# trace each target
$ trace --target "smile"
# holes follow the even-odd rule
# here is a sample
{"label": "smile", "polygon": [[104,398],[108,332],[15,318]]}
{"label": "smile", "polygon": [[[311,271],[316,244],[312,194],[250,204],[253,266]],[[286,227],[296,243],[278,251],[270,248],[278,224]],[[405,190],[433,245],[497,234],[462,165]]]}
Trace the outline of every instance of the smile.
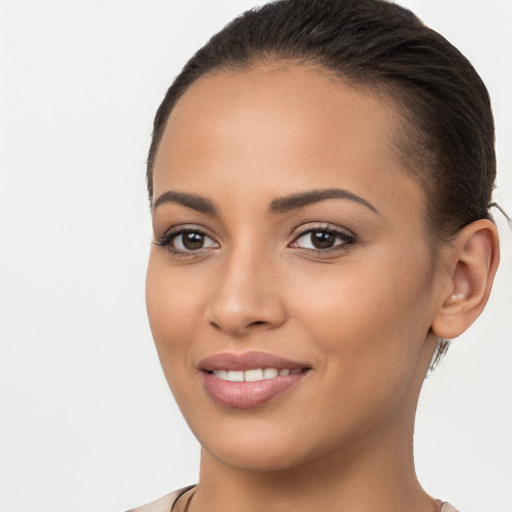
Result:
{"label": "smile", "polygon": [[213,375],[225,381],[238,382],[253,382],[270,379],[281,376],[295,375],[301,373],[301,369],[295,369],[291,370],[287,368],[281,369],[273,368],[258,368],[246,370],[213,370]]}
{"label": "smile", "polygon": [[283,358],[272,354],[261,352],[249,352],[241,354],[226,352],[213,355],[202,360],[199,367],[206,393],[215,403],[223,407],[246,409],[262,405],[300,384],[306,375],[310,373],[311,365]]}

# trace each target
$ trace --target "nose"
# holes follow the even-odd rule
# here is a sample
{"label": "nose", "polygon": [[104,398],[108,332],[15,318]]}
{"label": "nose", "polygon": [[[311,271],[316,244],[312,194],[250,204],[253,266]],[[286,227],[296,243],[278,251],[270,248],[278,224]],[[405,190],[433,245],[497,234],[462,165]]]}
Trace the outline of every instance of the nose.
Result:
{"label": "nose", "polygon": [[265,258],[253,252],[249,254],[242,254],[233,252],[230,257],[221,263],[216,287],[213,291],[212,297],[206,311],[207,321],[215,328],[237,337],[244,337],[256,330],[279,328],[286,320],[286,313],[276,272],[269,258]]}

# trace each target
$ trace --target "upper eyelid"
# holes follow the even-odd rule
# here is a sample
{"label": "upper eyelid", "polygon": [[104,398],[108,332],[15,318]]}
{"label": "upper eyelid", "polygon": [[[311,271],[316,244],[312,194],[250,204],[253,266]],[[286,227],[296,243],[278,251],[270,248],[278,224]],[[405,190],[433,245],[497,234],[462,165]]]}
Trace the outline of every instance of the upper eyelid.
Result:
{"label": "upper eyelid", "polygon": [[171,236],[175,236],[185,232],[197,232],[216,240],[217,237],[214,235],[205,227],[193,224],[180,224],[167,229],[160,237],[154,237],[160,240]]}
{"label": "upper eyelid", "polygon": [[338,233],[342,235],[348,235],[357,238],[356,234],[351,230],[347,228],[328,223],[322,222],[309,222],[297,227],[293,229],[290,235],[294,240],[301,236],[310,232],[321,231],[325,231],[334,233]]}

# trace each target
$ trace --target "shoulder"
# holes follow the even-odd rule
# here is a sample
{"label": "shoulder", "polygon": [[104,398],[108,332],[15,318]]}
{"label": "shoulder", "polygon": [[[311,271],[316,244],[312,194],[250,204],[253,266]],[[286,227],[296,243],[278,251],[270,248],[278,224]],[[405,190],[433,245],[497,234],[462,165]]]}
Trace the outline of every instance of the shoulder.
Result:
{"label": "shoulder", "polygon": [[440,512],[459,512],[453,506],[446,502],[445,501],[442,505],[441,510]]}
{"label": "shoulder", "polygon": [[154,501],[142,506],[128,510],[127,512],[170,512],[173,506],[180,496],[181,496],[189,490],[196,486],[192,485],[187,487],[182,488],[168,494]]}

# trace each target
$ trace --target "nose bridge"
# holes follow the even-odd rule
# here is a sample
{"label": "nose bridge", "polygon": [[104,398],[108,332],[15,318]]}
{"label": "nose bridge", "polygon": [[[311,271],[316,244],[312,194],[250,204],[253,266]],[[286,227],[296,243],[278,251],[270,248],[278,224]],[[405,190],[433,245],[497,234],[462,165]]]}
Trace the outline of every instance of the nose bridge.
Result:
{"label": "nose bridge", "polygon": [[285,311],[281,300],[276,272],[276,262],[268,248],[263,244],[256,244],[247,239],[235,241],[225,256],[218,268],[219,274],[216,282],[216,286],[207,313],[209,322],[218,328],[237,336],[241,336],[252,328],[265,326],[268,328],[280,326],[285,321]]}

